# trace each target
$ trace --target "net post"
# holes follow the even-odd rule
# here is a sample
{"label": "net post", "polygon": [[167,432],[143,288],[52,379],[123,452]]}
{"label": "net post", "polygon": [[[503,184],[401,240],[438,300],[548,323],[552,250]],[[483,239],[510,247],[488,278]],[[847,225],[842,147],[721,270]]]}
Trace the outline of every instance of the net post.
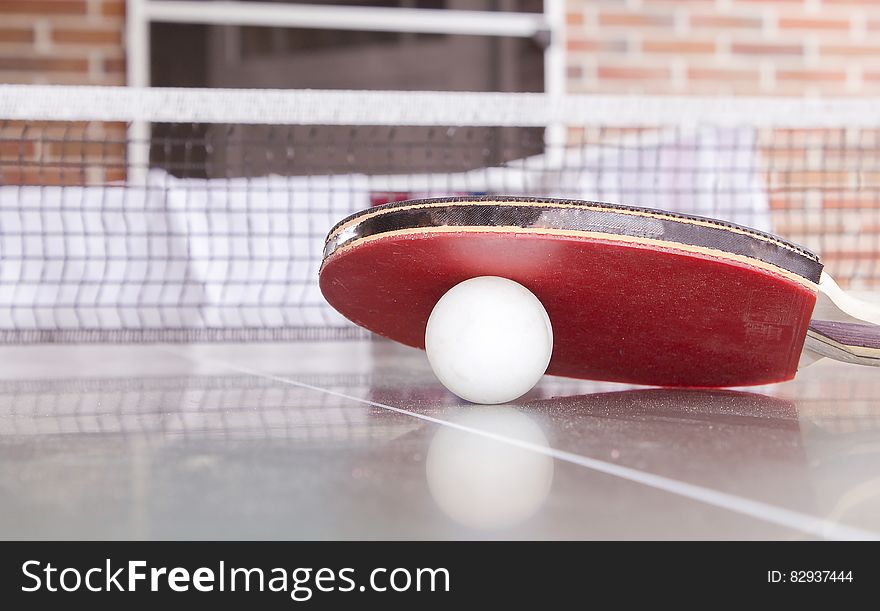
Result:
{"label": "net post", "polygon": [[[565,4],[564,0],[544,0],[544,15],[549,35],[549,43],[544,52],[544,87],[545,93],[554,104],[565,95],[566,89],[565,31],[566,27]],[[551,166],[561,164],[564,154],[564,149],[566,142],[566,128],[564,124],[557,122],[546,125],[544,136],[547,160]]]}
{"label": "net post", "polygon": [[[148,87],[150,83],[150,41],[149,37],[150,23],[147,8],[150,0],[126,0],[126,43],[127,65],[127,86],[132,87]],[[127,181],[132,184],[144,184],[149,163],[149,150],[150,128],[147,122],[139,120],[129,122],[126,149],[126,165]]]}

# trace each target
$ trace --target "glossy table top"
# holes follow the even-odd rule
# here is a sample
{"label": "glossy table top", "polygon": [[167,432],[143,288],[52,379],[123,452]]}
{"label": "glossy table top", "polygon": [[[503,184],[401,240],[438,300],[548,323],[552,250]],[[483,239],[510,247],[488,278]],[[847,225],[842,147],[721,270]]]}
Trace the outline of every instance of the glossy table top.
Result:
{"label": "glossy table top", "polygon": [[547,377],[524,399],[505,406],[470,406],[447,392],[434,379],[423,353],[382,341],[271,344],[87,346],[7,346],[0,351],[0,538],[274,539],[746,539],[877,538],[880,529],[880,370],[824,361],[804,369],[794,382],[748,389],[699,391],[641,388]]}

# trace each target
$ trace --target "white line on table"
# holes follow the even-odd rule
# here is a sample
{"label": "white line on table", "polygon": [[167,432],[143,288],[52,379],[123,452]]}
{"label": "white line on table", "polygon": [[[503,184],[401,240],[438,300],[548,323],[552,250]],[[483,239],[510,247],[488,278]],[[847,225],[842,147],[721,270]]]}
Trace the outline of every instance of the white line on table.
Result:
{"label": "white line on table", "polygon": [[697,501],[736,513],[826,539],[843,540],[880,540],[880,534],[870,531],[848,526],[806,514],[644,471],[591,458],[550,447],[546,447],[438,418],[298,381],[294,379],[267,373],[238,365],[220,359],[205,357],[198,360],[184,352],[185,357],[194,361],[209,361],[239,372],[323,393],[409,416],[435,424],[448,427],[541,454],[562,461]]}

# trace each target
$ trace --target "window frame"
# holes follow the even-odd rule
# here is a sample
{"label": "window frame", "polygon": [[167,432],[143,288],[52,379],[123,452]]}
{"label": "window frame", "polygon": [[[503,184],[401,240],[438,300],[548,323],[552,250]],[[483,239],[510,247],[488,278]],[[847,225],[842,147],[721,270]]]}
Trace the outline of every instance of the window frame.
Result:
{"label": "window frame", "polygon": [[[544,94],[552,98],[565,96],[566,89],[565,31],[566,27],[565,0],[543,0],[543,12],[514,12],[331,5],[227,1],[209,4],[191,0],[126,0],[126,24],[125,49],[127,58],[126,83],[131,87],[150,88],[150,26],[154,23],[170,23],[239,26],[255,26],[467,35],[531,38],[541,41],[544,55]],[[136,122],[129,125],[127,155],[130,181],[144,181],[149,160],[149,146],[150,125],[144,122]],[[565,126],[555,124],[546,126],[544,139],[552,156],[560,153],[559,145],[565,142]]]}
{"label": "window frame", "polygon": [[444,9],[425,9],[305,4],[289,4],[227,1],[208,5],[203,2],[180,0],[127,0],[126,28],[127,82],[130,87],[150,87],[150,24],[155,23],[176,23],[239,26],[253,26],[443,34],[540,38],[544,41],[544,93],[553,96],[565,94],[565,58],[564,54],[565,14],[564,0],[545,0],[543,13],[483,11]]}

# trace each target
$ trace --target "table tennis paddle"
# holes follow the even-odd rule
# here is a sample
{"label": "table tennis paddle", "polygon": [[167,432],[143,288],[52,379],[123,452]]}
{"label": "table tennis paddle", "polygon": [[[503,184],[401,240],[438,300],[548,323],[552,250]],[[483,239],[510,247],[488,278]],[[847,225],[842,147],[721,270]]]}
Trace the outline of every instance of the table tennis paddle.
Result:
{"label": "table tennis paddle", "polygon": [[715,387],[763,384],[791,379],[799,367],[823,356],[865,365],[880,365],[880,309],[845,294],[824,271],[817,255],[780,237],[723,221],[644,208],[560,199],[484,196],[395,202],[363,211],[341,221],[328,233],[319,283],[326,300],[351,321],[371,331],[410,346],[423,348],[427,320],[438,299],[456,284],[476,276],[501,276],[523,284],[543,302],[554,329],[553,355],[546,373],[569,377],[668,386]]}

